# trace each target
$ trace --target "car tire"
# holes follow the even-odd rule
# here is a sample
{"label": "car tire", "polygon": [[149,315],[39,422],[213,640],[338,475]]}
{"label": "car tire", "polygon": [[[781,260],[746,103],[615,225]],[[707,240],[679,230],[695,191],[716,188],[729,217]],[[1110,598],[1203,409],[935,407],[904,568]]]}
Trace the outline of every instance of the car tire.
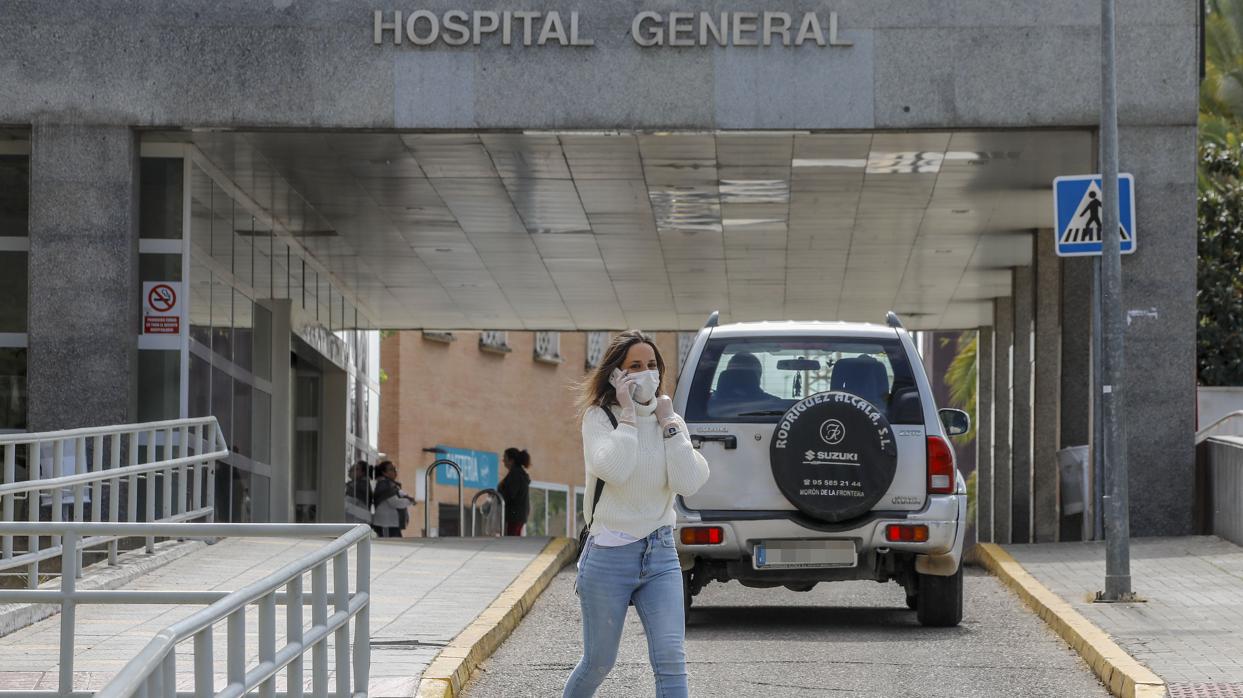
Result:
{"label": "car tire", "polygon": [[917,610],[918,598],[918,594],[908,594],[905,597],[908,609],[913,610]]}
{"label": "car tire", "polygon": [[918,592],[916,598],[916,607],[917,617],[921,625],[932,627],[955,627],[961,622],[963,609],[963,573],[961,567],[951,576],[918,575]]}
{"label": "car tire", "polygon": [[682,572],[683,591],[684,611],[685,615],[688,619],[693,600],[693,596],[691,590],[691,572],[687,571]]}

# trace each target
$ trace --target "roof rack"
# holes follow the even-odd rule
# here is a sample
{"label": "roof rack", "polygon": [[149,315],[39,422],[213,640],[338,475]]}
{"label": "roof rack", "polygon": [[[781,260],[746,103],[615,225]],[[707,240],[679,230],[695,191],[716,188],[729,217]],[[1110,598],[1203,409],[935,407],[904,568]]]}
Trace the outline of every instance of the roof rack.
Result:
{"label": "roof rack", "polygon": [[893,311],[888,311],[886,315],[886,322],[891,328],[900,329],[905,329],[898,315]]}
{"label": "roof rack", "polygon": [[713,328],[718,326],[719,322],[719,311],[713,311],[708,318],[703,328]]}

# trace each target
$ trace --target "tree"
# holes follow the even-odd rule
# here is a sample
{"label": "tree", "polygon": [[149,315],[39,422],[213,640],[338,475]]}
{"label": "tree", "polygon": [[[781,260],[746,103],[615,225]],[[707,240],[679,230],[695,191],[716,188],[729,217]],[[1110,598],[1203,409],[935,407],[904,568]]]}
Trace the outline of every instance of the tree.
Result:
{"label": "tree", "polygon": [[1205,42],[1205,77],[1200,90],[1200,129],[1198,213],[1197,374],[1201,385],[1243,385],[1243,273],[1240,269],[1243,258],[1243,168],[1243,140],[1239,137],[1243,129],[1243,0],[1207,0],[1204,24]]}
{"label": "tree", "polygon": [[1207,0],[1204,24],[1205,77],[1200,89],[1200,133],[1202,142],[1226,146],[1239,146],[1240,121],[1243,116],[1243,0]]}
{"label": "tree", "polygon": [[1243,148],[1237,144],[1223,145],[1210,141],[1202,144],[1200,150],[1201,185],[1198,197],[1198,228],[1199,232],[1197,308],[1198,313],[1197,350],[1197,371],[1200,385],[1243,385],[1243,250]]}
{"label": "tree", "polygon": [[968,413],[971,423],[971,430],[958,438],[963,445],[970,443],[975,437],[976,427],[977,383],[977,363],[978,333],[973,331],[960,333],[957,343],[957,353],[947,369],[944,380],[949,390],[950,401],[953,406]]}
{"label": "tree", "polygon": [[[962,332],[957,339],[957,352],[946,371],[944,381],[949,390],[950,404],[967,412],[970,417],[971,429],[965,434],[954,438],[964,447],[974,440],[976,432],[978,332]],[[974,521],[976,516],[976,492],[978,471],[971,473],[967,479],[968,497],[968,521]]]}

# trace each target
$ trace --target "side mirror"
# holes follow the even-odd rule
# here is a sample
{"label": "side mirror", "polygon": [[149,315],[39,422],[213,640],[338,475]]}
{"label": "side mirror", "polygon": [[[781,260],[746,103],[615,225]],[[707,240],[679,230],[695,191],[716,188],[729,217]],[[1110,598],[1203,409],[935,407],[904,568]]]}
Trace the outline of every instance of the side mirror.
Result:
{"label": "side mirror", "polygon": [[948,436],[959,436],[965,434],[970,431],[971,426],[970,417],[966,412],[956,409],[940,409],[939,414],[940,418]]}

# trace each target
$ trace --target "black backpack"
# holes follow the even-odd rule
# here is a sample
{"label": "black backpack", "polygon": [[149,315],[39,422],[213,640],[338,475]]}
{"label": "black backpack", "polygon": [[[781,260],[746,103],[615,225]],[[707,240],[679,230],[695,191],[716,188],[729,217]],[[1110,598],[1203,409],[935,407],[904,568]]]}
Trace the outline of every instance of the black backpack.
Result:
{"label": "black backpack", "polygon": [[[591,522],[586,520],[578,535],[578,541],[577,556],[581,557],[586,545],[586,541],[589,534]],[[592,508],[593,518],[605,484],[602,479],[597,478],[592,501]],[[618,426],[618,422],[610,407],[605,406],[603,408],[611,423],[615,430]]]}

